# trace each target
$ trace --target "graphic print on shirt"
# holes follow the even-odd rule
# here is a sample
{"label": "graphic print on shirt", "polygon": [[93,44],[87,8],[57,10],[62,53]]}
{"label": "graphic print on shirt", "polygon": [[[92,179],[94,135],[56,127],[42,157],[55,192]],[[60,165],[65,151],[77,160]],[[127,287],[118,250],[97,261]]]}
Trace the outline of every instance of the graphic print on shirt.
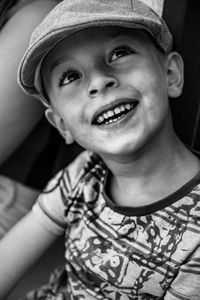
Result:
{"label": "graphic print on shirt", "polygon": [[[182,293],[182,286],[176,290],[175,280],[178,276],[190,273],[198,279],[200,275],[200,264],[195,256],[195,251],[200,240],[200,206],[199,202],[200,189],[199,185],[184,197],[176,198],[170,205],[144,216],[125,214],[114,210],[108,203],[104,191],[106,172],[105,166],[100,160],[96,161],[91,160],[84,171],[78,173],[79,179],[73,182],[70,173],[64,172],[59,180],[59,186],[65,207],[66,226],[66,248],[67,292],[68,299],[82,299],[93,300],[98,299],[139,300],[162,299],[166,294],[175,295],[177,299],[190,298],[190,294]],[[190,267],[196,265],[195,269]]]}

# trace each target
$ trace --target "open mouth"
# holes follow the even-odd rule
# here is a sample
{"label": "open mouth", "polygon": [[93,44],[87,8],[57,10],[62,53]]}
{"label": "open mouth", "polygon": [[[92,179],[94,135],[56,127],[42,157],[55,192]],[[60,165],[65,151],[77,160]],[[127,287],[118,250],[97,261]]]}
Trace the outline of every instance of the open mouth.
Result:
{"label": "open mouth", "polygon": [[108,110],[98,115],[92,123],[95,125],[106,125],[114,123],[125,117],[128,114],[136,107],[139,102],[136,100],[129,103],[120,104],[111,109]]}

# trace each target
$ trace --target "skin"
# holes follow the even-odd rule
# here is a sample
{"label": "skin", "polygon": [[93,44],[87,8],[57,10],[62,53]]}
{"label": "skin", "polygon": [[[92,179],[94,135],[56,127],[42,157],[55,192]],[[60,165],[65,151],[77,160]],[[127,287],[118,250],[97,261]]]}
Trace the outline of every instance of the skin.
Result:
{"label": "skin", "polygon": [[[62,135],[69,134],[83,146],[100,154],[109,168],[109,186],[106,187],[106,191],[119,206],[141,206],[154,202],[177,189],[194,176],[199,169],[199,163],[196,157],[186,149],[173,131],[168,101],[168,96],[173,97],[179,96],[182,90],[183,82],[183,72],[182,61],[178,53],[161,54],[155,47],[148,35],[141,31],[131,31],[123,29],[110,27],[106,28],[93,28],[78,32],[62,41],[46,55],[42,68],[44,84],[51,102],[51,107],[46,110],[46,116],[53,125],[57,127]],[[27,216],[20,221],[0,242],[0,268],[2,276],[0,282],[0,300],[4,298],[26,271],[43,253],[57,237],[38,222],[31,211]],[[134,109],[110,125],[96,125],[94,120],[98,114],[106,109],[110,109],[125,102],[137,103]]]}
{"label": "skin", "polygon": [[0,88],[1,92],[0,103],[0,137],[1,141],[0,154],[0,165],[4,163],[9,157],[24,140],[34,128],[42,116],[44,111],[42,105],[32,97],[25,94],[18,85],[17,80],[17,72],[20,61],[28,45],[30,37],[34,29],[42,20],[45,16],[56,4],[54,1],[42,1],[33,2],[16,11],[1,30],[0,39]]}

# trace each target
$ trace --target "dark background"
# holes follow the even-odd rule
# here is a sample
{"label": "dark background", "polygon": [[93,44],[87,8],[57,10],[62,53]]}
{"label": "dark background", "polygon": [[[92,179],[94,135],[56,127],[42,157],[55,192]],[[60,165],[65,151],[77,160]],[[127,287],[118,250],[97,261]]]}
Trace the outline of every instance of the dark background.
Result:
{"label": "dark background", "polygon": [[163,12],[163,16],[174,37],[174,49],[178,51],[183,57],[185,65],[185,80],[183,93],[180,98],[171,100],[171,105],[173,116],[174,126],[177,133],[183,141],[194,149],[200,151],[200,76],[200,4],[198,0],[165,0]]}

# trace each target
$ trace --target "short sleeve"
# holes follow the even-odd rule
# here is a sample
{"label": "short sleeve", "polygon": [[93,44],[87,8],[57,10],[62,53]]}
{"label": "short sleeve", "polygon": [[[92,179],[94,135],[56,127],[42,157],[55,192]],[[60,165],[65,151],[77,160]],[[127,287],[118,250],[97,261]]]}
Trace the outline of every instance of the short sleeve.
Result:
{"label": "short sleeve", "polygon": [[75,187],[79,185],[80,180],[83,175],[85,171],[84,167],[87,163],[90,157],[87,151],[84,151],[69,165],[64,169],[57,174],[48,184],[44,191],[39,197],[32,209],[35,215],[35,216],[42,225],[52,232],[59,235],[65,231],[67,224],[67,218],[66,211],[70,212],[68,208],[73,206],[73,197],[69,197],[70,194]]}
{"label": "short sleeve", "polygon": [[[32,209],[37,219],[42,225],[55,234],[60,235],[63,233],[66,227],[65,217],[64,213],[65,209],[63,202],[63,191],[62,180],[64,175],[64,171],[61,171],[50,181],[44,191],[38,198]],[[64,193],[67,195],[67,192]]]}
{"label": "short sleeve", "polygon": [[199,300],[200,298],[200,247],[197,247],[197,248],[192,254],[186,262],[180,267],[178,275],[172,283],[164,298],[164,300]]}

